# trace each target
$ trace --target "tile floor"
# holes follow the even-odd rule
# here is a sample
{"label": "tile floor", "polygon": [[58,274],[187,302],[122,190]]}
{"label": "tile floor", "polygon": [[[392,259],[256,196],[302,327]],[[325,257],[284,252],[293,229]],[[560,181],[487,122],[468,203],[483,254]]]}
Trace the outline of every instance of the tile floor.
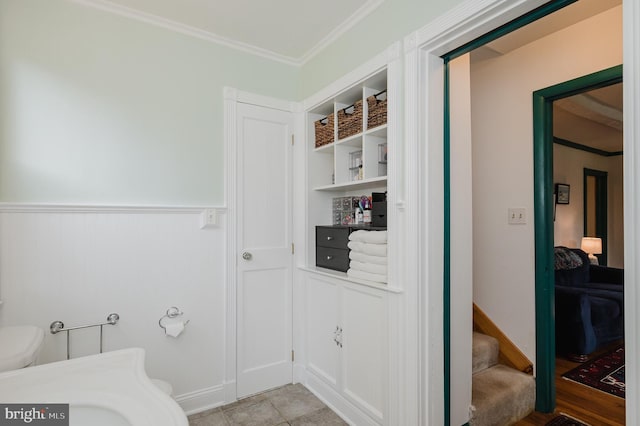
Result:
{"label": "tile floor", "polygon": [[189,415],[189,426],[307,426],[324,425],[330,426],[347,425],[344,421],[301,384],[295,384],[282,387],[264,393],[240,400],[234,403],[190,416]]}

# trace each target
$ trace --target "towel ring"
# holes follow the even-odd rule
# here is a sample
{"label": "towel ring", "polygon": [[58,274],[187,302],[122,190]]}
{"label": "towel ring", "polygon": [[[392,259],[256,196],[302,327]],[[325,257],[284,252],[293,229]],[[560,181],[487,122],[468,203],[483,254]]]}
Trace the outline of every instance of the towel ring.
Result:
{"label": "towel ring", "polygon": [[[183,312],[178,308],[174,306],[167,309],[167,310],[165,315],[161,317],[158,321],[159,327],[166,331],[166,327],[167,326],[163,325],[163,320],[166,318],[172,319],[183,315]],[[184,322],[184,325],[186,325],[191,321],[189,320],[188,320]]]}

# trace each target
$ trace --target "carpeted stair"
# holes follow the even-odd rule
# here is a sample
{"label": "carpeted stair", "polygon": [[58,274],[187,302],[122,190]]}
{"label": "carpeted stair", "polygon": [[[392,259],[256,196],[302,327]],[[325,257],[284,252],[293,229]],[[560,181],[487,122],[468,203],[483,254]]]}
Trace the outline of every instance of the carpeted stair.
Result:
{"label": "carpeted stair", "polygon": [[535,403],[535,379],[531,376],[498,363],[499,345],[497,340],[486,335],[473,332],[473,367],[472,390],[472,415],[469,423],[473,426],[504,426],[513,424],[533,411]]}

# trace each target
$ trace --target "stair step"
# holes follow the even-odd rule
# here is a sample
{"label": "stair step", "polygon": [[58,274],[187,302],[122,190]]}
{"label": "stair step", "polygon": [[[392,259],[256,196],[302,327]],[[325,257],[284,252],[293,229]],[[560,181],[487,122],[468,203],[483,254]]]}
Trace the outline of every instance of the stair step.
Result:
{"label": "stair step", "polygon": [[476,426],[503,426],[510,425],[525,417],[534,410],[535,400],[535,379],[531,376],[503,365],[496,365],[473,375],[472,384],[472,417],[469,425]]}
{"label": "stair step", "polygon": [[495,365],[498,363],[499,345],[498,341],[494,338],[480,333],[474,332],[473,336],[472,363],[472,370],[473,374],[482,371]]}

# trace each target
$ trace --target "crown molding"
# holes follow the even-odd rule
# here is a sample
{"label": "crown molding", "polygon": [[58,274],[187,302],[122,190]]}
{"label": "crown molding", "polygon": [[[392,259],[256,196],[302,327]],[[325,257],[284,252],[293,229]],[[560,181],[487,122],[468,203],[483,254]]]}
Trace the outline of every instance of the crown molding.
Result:
{"label": "crown molding", "polygon": [[292,66],[300,66],[300,61],[294,58],[238,41],[234,40],[200,29],[155,15],[113,3],[107,0],[68,0],[74,3],[111,13],[156,26],[189,36],[201,39],[268,59],[286,64]]}
{"label": "crown molding", "polygon": [[68,0],[74,3],[100,10],[156,26],[175,32],[214,43],[288,65],[298,67],[305,64],[367,16],[385,0],[369,0],[313,47],[301,56],[297,58],[281,54],[243,42],[238,41],[207,31],[149,13],[114,3],[108,0]]}
{"label": "crown molding", "polygon": [[346,19],[326,36],[312,48],[304,54],[297,60],[299,65],[304,65],[347,32],[382,4],[385,0],[368,0],[367,2]]}

